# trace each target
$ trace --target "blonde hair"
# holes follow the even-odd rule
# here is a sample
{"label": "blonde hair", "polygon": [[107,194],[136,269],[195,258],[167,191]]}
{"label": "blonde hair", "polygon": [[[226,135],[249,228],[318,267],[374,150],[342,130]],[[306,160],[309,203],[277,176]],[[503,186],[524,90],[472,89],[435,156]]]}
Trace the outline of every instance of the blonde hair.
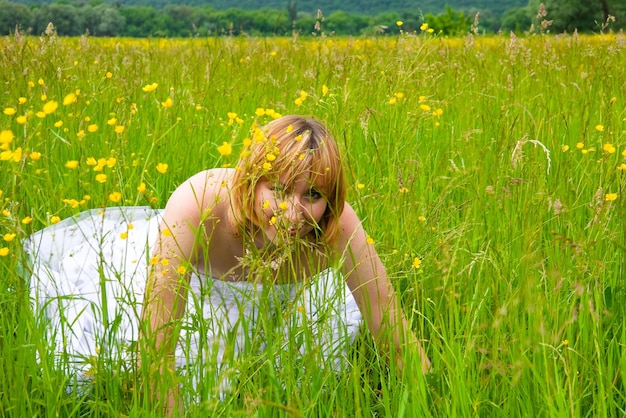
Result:
{"label": "blonde hair", "polygon": [[242,155],[232,180],[231,205],[232,221],[237,230],[244,231],[254,225],[261,225],[262,218],[255,208],[255,186],[261,179],[276,180],[280,178],[286,187],[303,173],[310,173],[312,183],[327,202],[327,208],[315,230],[316,241],[331,245],[338,239],[340,229],[339,220],[344,207],[346,193],[343,169],[337,144],[335,140],[324,124],[316,120],[299,116],[289,115],[274,120],[263,127],[252,127],[252,137]]}

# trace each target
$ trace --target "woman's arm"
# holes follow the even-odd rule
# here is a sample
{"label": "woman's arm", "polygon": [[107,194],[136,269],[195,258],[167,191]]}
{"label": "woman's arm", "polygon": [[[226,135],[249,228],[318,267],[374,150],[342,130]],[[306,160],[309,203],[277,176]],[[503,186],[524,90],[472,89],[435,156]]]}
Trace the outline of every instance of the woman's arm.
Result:
{"label": "woman's arm", "polygon": [[402,348],[406,346],[416,349],[421,361],[422,371],[426,374],[430,369],[430,362],[417,338],[412,331],[406,319],[385,269],[373,245],[367,243],[367,236],[354,210],[346,204],[340,220],[342,229],[339,241],[339,251],[344,259],[343,266],[343,272],[349,287],[353,293],[368,327],[377,344],[390,355],[393,349],[394,358],[401,369],[402,366]]}
{"label": "woman's arm", "polygon": [[[155,400],[165,401],[153,379],[173,375],[175,367],[174,354],[178,338],[177,321],[183,316],[186,304],[190,270],[193,265],[198,239],[204,219],[203,214],[207,193],[206,180],[202,183],[197,174],[177,188],[168,201],[161,222],[158,236],[153,248],[152,256],[150,261],[142,315],[142,324],[139,343],[141,360],[149,369],[150,379],[149,385]],[[169,389],[165,407],[171,412],[177,409],[176,389],[175,385]],[[170,384],[175,383],[173,379],[166,379]]]}

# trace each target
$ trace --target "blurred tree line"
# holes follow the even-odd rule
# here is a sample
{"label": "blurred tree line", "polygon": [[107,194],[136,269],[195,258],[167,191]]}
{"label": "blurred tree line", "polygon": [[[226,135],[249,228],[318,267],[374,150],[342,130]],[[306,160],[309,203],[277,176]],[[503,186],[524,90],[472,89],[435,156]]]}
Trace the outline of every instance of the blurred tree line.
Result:
{"label": "blurred tree line", "polygon": [[626,25],[626,0],[529,0],[527,6],[509,9],[501,17],[489,12],[481,13],[478,21],[473,13],[453,10],[448,5],[443,13],[422,15],[421,11],[383,12],[374,16],[337,10],[327,16],[298,12],[296,0],[288,0],[285,7],[281,9],[266,8],[255,10],[233,8],[218,9],[208,6],[167,5],[161,8],[146,6],[125,6],[93,0],[89,3],[71,3],[66,0],[61,0],[48,4],[30,6],[6,0],[0,0],[0,35],[14,33],[16,29],[37,35],[43,33],[51,21],[60,36],[77,36],[87,33],[93,36],[174,37],[236,35],[265,36],[316,35],[340,35],[396,34],[401,30],[408,32],[419,31],[422,24],[426,23],[438,33],[449,36],[468,34],[470,30],[488,33],[505,32],[521,32],[537,30],[555,33],[578,31],[583,32],[596,32],[623,29]]}

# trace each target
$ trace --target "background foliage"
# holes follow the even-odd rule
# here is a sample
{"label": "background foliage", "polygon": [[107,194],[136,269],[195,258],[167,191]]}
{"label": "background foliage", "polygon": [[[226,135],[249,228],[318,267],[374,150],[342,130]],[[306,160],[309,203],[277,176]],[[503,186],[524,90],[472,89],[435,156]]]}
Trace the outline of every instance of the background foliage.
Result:
{"label": "background foliage", "polygon": [[58,35],[78,36],[85,33],[95,36],[170,37],[238,35],[265,36],[289,36],[296,32],[301,37],[321,33],[314,28],[318,22],[326,35],[347,35],[398,34],[397,20],[404,22],[402,31],[414,33],[425,21],[439,33],[447,36],[464,35],[472,29],[479,32],[493,33],[514,31],[520,33],[531,30],[542,20],[551,22],[550,32],[561,33],[565,31],[596,32],[624,28],[626,20],[626,3],[620,0],[587,0],[545,1],[547,17],[537,18],[541,1],[530,0],[526,6],[516,2],[472,2],[473,6],[460,2],[452,2],[444,7],[425,2],[414,4],[407,3],[355,2],[334,3],[327,8],[320,4],[324,17],[318,17],[317,9],[303,2],[254,2],[255,8],[244,2],[237,3],[237,8],[218,2],[197,4],[192,2],[181,4],[175,2],[161,3],[153,1],[104,3],[97,1],[88,3],[63,1],[51,3],[24,3],[0,0],[0,34],[13,33],[17,28],[36,34],[42,34],[50,21],[56,26]]}

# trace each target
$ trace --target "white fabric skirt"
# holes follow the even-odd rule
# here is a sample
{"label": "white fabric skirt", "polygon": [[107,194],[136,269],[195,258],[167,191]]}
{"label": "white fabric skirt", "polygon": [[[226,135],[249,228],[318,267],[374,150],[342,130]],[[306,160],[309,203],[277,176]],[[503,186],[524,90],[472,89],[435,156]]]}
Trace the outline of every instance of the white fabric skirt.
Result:
{"label": "white fabric skirt", "polygon": [[[41,320],[47,321],[48,336],[61,365],[81,381],[88,380],[95,360],[105,354],[109,360],[128,362],[138,337],[143,298],[152,245],[156,239],[162,211],[144,207],[111,207],[104,209],[86,211],[35,233],[24,244],[30,258],[32,303]],[[349,343],[354,340],[362,321],[358,307],[342,276],[330,269],[299,285],[263,285],[246,282],[227,282],[192,273],[186,312],[181,324],[180,339],[175,353],[178,368],[189,370],[214,366],[216,373],[245,353],[249,346],[261,352],[267,343],[258,340],[271,334],[272,344],[277,344],[276,335],[281,337],[286,350],[319,353],[322,365],[337,369],[347,364],[345,355]],[[269,323],[279,331],[268,334]]]}

